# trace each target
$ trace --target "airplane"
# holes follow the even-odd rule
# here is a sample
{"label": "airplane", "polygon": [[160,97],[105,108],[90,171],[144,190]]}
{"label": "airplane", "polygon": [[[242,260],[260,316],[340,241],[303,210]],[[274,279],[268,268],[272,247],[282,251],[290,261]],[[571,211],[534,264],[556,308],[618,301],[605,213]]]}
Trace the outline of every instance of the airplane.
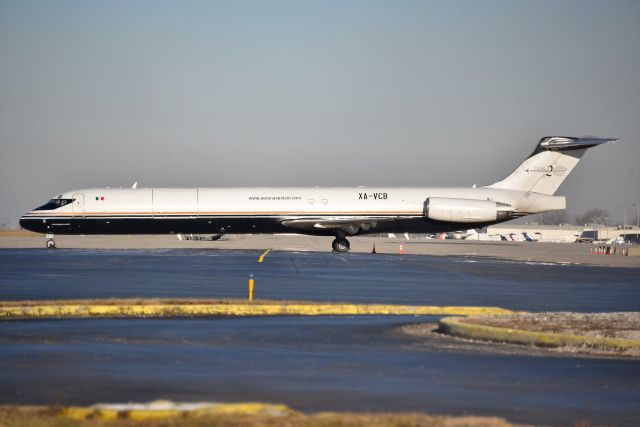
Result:
{"label": "airplane", "polygon": [[97,188],[68,191],[52,197],[47,203],[24,214],[19,223],[24,229],[47,234],[46,247],[55,248],[55,234],[208,234],[225,233],[246,234],[269,233],[296,233],[333,236],[332,249],[337,252],[347,252],[351,248],[347,237],[372,233],[432,233],[481,228],[520,217],[565,208],[566,198],[553,195],[589,148],[618,141],[614,138],[548,136],[540,139],[533,152],[508,177],[489,185],[460,188],[384,188],[380,187],[298,188],[137,188]]}

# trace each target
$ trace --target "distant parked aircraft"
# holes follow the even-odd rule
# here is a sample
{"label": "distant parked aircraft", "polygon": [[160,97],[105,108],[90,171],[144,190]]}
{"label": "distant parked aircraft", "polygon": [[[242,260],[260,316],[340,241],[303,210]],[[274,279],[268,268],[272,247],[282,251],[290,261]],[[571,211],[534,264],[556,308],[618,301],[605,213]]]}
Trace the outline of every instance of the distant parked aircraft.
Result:
{"label": "distant parked aircraft", "polygon": [[314,188],[289,187],[285,188],[128,188],[124,189],[98,188],[69,191],[54,196],[49,202],[23,215],[19,222],[24,229],[51,234],[46,246],[55,247],[53,234],[154,234],[285,233],[299,233],[336,236],[332,246],[335,251],[344,252],[350,250],[348,236],[372,233],[423,233],[446,232],[484,227],[527,215],[565,208],[565,198],[552,195],[577,164],[587,149],[617,140],[613,138],[580,138],[552,136],[541,139],[532,154],[507,177],[491,185],[468,188]]}
{"label": "distant parked aircraft", "polygon": [[470,230],[463,231],[443,232],[437,234],[437,239],[440,240],[450,239],[455,240],[462,240],[471,238],[478,235],[475,229],[468,229]]}

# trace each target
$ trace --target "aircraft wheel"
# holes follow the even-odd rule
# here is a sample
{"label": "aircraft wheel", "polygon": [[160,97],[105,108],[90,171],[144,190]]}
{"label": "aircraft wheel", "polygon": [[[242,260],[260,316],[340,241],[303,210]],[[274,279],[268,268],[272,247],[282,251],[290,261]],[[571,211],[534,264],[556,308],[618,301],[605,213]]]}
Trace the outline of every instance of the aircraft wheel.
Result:
{"label": "aircraft wheel", "polygon": [[348,252],[350,248],[350,244],[348,240],[344,238],[340,239],[341,238],[337,238],[333,241],[332,246],[334,251],[337,252]]}
{"label": "aircraft wheel", "polygon": [[46,241],[46,247],[50,249],[52,249],[56,248],[56,245],[54,240],[50,239]]}

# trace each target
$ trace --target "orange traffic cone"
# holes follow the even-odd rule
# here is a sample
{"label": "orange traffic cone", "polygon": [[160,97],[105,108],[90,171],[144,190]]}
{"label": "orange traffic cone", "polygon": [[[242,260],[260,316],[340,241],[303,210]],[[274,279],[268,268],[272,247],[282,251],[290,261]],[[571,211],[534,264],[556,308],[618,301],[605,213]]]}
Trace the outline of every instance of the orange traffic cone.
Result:
{"label": "orange traffic cone", "polygon": [[399,254],[402,254],[400,255],[404,254],[404,251],[402,243],[400,243],[399,252]]}
{"label": "orange traffic cone", "polygon": [[371,253],[375,253],[373,254],[377,253],[376,251],[375,244],[374,242],[373,246],[372,251]]}

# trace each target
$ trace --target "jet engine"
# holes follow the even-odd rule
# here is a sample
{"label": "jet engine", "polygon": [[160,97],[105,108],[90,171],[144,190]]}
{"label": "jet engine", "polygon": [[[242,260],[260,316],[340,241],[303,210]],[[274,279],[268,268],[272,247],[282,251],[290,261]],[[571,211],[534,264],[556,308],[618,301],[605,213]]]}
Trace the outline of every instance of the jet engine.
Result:
{"label": "jet engine", "polygon": [[424,218],[436,221],[463,223],[481,223],[507,219],[512,216],[512,208],[509,204],[486,200],[465,199],[430,197],[425,200],[424,205]]}

